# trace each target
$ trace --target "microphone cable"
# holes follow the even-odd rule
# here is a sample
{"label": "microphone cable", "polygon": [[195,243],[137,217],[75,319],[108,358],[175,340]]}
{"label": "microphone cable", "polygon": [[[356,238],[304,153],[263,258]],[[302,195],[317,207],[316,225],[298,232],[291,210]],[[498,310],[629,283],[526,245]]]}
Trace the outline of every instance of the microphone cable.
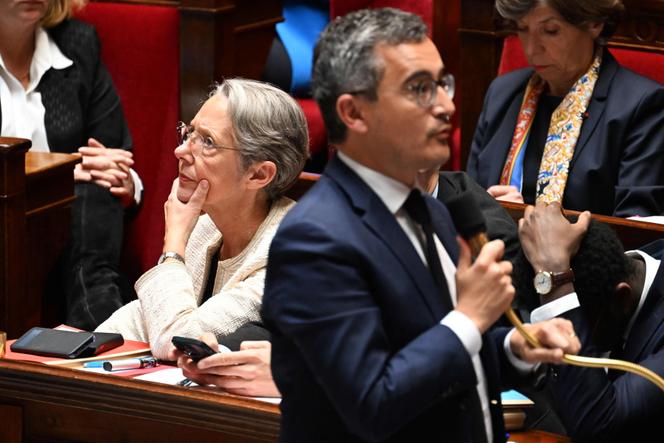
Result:
{"label": "microphone cable", "polygon": [[[486,226],[484,218],[472,194],[468,192],[464,192],[444,202],[452,217],[455,226],[459,235],[467,241],[474,256],[478,255],[481,249],[489,240],[486,231]],[[647,379],[664,391],[664,379],[650,369],[628,361],[606,358],[587,357],[568,354],[564,354],[563,361],[568,364],[578,366],[596,368],[608,368],[636,374]],[[505,311],[505,315],[527,342],[534,348],[542,347],[541,343],[525,327],[511,307]]]}

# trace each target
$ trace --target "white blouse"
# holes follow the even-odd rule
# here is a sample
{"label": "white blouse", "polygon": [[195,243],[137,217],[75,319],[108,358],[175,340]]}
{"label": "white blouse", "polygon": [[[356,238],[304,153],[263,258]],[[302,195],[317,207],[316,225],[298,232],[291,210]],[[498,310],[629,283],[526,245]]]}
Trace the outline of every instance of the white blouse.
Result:
{"label": "white blouse", "polygon": [[[2,113],[0,135],[7,137],[16,137],[30,139],[32,143],[31,152],[50,152],[47,139],[44,117],[45,111],[41,95],[36,89],[45,73],[51,68],[59,70],[68,68],[74,63],[62,53],[56,44],[45,30],[39,26],[35,32],[35,49],[30,68],[30,81],[26,90],[20,82],[7,68],[3,59],[0,54],[0,108]],[[140,203],[143,188],[142,181],[134,170],[130,169],[135,188],[134,199],[136,203]]]}

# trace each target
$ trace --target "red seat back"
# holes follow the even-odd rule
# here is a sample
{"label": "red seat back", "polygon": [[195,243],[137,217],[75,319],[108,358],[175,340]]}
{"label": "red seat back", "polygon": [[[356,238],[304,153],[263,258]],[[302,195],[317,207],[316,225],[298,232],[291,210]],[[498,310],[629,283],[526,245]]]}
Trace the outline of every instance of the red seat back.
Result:
{"label": "red seat back", "polygon": [[135,218],[126,227],[124,262],[127,271],[133,278],[153,266],[161,252],[163,246],[164,226],[163,205],[170,191],[172,182],[177,174],[177,162],[172,152],[176,144],[175,129],[179,116],[179,16],[177,7],[136,5],[121,3],[94,2],[88,4],[76,17],[95,25],[102,44],[102,59],[110,72],[118,91],[133,139],[134,165],[144,184],[143,204]]}
{"label": "red seat back", "polygon": [[330,0],[330,16],[332,18],[344,15],[355,10],[366,8],[393,7],[420,15],[431,30],[433,14],[433,0]]}
{"label": "red seat back", "polygon": [[[614,48],[609,48],[610,51],[621,65],[643,76],[664,84],[664,54],[630,49]],[[517,36],[510,36],[505,39],[498,71],[498,76],[528,66],[528,62],[520,41]]]}

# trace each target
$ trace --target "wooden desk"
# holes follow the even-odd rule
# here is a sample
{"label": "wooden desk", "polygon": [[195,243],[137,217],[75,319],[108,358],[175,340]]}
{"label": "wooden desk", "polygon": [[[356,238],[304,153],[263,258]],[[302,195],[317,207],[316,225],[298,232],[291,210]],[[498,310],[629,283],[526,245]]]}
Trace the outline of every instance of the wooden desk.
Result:
{"label": "wooden desk", "polygon": [[[0,415],[3,419],[0,428],[0,441],[7,443],[30,441],[143,442],[152,443],[161,441],[254,442],[277,441],[279,429],[279,410],[277,405],[225,394],[211,388],[183,388],[107,375],[103,375],[16,361],[0,360]],[[568,441],[548,434],[530,431],[511,434],[510,440],[522,443],[553,443]]]}
{"label": "wooden desk", "polygon": [[47,299],[43,302],[45,279],[68,237],[70,206],[74,199],[73,167],[79,160],[77,156],[67,154],[47,153],[28,153],[30,141],[12,138],[0,138],[0,330],[7,331],[10,337],[18,337],[30,327],[37,325],[50,326],[56,319],[42,317],[44,302],[49,306],[62,301]]}
{"label": "wooden desk", "polygon": [[[664,238],[664,225],[655,224],[636,220],[593,214],[592,218],[598,221],[609,225],[615,231],[626,250],[636,249],[658,239]],[[526,206],[525,204],[500,201],[500,203],[510,214],[516,222],[522,217]],[[579,211],[565,210],[564,213],[568,217],[578,216]]]}

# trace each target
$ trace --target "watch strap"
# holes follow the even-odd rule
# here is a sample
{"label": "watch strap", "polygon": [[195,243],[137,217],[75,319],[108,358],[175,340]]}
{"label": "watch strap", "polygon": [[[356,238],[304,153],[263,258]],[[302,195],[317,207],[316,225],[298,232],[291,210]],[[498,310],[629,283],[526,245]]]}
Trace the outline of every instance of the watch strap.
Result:
{"label": "watch strap", "polygon": [[562,284],[570,283],[574,281],[574,273],[571,268],[566,271],[560,272],[551,272],[552,282],[552,289],[564,285]]}
{"label": "watch strap", "polygon": [[167,259],[171,258],[176,260],[184,264],[185,262],[184,258],[179,254],[176,252],[168,251],[162,253],[158,260],[158,265],[161,264]]}

